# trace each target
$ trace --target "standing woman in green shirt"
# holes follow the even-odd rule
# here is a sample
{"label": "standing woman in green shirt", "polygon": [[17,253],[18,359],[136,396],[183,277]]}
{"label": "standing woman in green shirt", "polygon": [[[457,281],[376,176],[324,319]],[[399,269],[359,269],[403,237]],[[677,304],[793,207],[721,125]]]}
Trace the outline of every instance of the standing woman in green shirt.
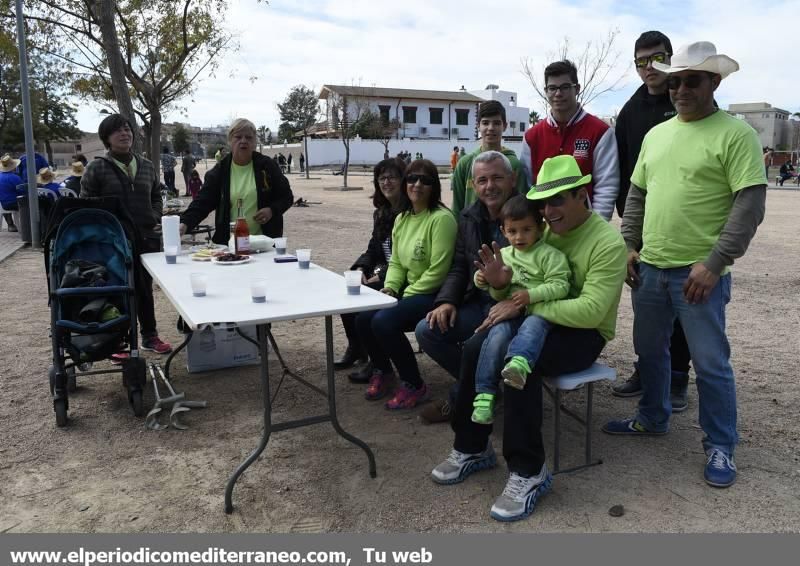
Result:
{"label": "standing woman in green shirt", "polygon": [[359,335],[369,354],[373,367],[365,397],[369,400],[377,400],[386,396],[393,387],[395,380],[392,363],[397,370],[401,383],[385,406],[391,410],[412,408],[427,395],[427,388],[421,377],[414,353],[405,333],[414,330],[416,325],[433,307],[434,299],[450,268],[454,252],[457,226],[452,214],[441,201],[441,184],[436,167],[430,160],[420,159],[411,163],[406,170],[403,185],[408,197],[408,204],[395,220],[392,232],[392,253],[382,292],[399,299],[396,308],[359,313],[356,323]]}
{"label": "standing woman in green shirt", "polygon": [[203,185],[198,196],[181,216],[181,234],[191,230],[207,217],[211,211],[216,210],[213,242],[226,245],[230,236],[231,211],[240,197],[243,201],[243,210],[251,236],[262,234],[273,238],[283,236],[283,215],[293,204],[293,195],[288,181],[272,159],[255,151],[256,143],[256,126],[248,119],[236,119],[230,127],[227,137],[232,151],[206,173]]}

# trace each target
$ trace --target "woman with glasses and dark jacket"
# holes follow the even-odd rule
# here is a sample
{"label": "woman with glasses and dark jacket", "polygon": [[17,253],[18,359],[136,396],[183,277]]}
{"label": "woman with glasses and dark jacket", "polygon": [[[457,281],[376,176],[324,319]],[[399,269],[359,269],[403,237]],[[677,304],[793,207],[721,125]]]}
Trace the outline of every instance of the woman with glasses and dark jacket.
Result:
{"label": "woman with glasses and dark jacket", "polygon": [[[382,289],[392,251],[391,233],[395,218],[400,211],[406,207],[408,200],[402,188],[402,181],[406,165],[401,159],[384,159],[376,165],[373,172],[374,193],[372,197],[374,208],[372,234],[365,252],[359,256],[350,269],[362,271],[362,283],[376,290]],[[334,363],[335,369],[348,369],[359,361],[366,362],[368,358],[367,352],[358,335],[355,322],[357,313],[341,314],[342,323],[348,340],[348,346],[343,357]],[[371,364],[365,364],[361,370],[350,375],[349,379],[355,383],[367,383],[371,374]]]}
{"label": "woman with glasses and dark jacket", "polygon": [[454,217],[441,201],[441,184],[436,167],[430,160],[420,159],[411,163],[405,171],[402,187],[409,201],[394,221],[391,238],[393,247],[382,291],[398,299],[396,307],[381,310],[359,313],[356,320],[359,337],[366,348],[372,364],[369,386],[365,394],[367,400],[377,400],[386,396],[394,386],[393,364],[401,383],[385,406],[391,410],[414,408],[426,395],[427,388],[421,377],[414,353],[405,333],[414,330],[416,325],[433,307],[434,299],[450,268],[453,259],[457,227]]}

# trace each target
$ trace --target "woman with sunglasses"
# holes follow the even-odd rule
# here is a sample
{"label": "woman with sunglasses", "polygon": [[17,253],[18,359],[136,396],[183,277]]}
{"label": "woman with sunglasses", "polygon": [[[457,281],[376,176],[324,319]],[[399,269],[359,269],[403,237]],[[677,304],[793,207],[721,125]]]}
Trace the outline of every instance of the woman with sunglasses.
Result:
{"label": "woman with sunglasses", "polygon": [[432,309],[435,296],[450,268],[454,252],[457,227],[454,217],[441,201],[441,185],[436,166],[429,160],[421,159],[411,163],[406,171],[403,185],[408,199],[404,209],[395,220],[392,235],[393,248],[384,287],[381,291],[399,299],[395,308],[359,313],[356,322],[359,334],[373,365],[365,397],[369,400],[379,400],[389,393],[395,381],[392,363],[396,369],[401,383],[385,406],[391,410],[412,408],[427,395],[427,388],[421,377],[412,347],[404,333],[413,330],[418,322]]}
{"label": "woman with sunglasses", "polygon": [[[392,252],[391,232],[395,218],[399,212],[405,208],[408,202],[402,183],[406,165],[400,158],[384,159],[376,165],[373,172],[374,192],[371,199],[375,209],[373,215],[373,231],[366,250],[349,269],[362,271],[362,284],[377,290],[383,289],[388,265]],[[346,369],[352,367],[358,360],[367,361],[367,352],[358,335],[355,322],[357,313],[347,313],[340,316],[348,342],[348,347],[342,358],[334,362],[335,369]],[[361,370],[350,375],[349,380],[355,383],[367,383],[371,374],[371,364],[366,364]]]}

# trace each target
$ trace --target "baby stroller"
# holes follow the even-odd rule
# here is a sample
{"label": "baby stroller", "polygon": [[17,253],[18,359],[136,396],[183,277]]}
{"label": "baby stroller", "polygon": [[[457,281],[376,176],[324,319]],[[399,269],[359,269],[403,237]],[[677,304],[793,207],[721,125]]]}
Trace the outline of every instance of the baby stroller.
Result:
{"label": "baby stroller", "polygon": [[[138,231],[116,198],[80,199],[59,199],[51,215],[44,246],[48,281],[53,361],[49,371],[49,380],[57,426],[65,426],[68,420],[69,394],[76,389],[78,376],[120,372],[135,416],[144,416],[143,389],[146,383],[146,363],[139,355],[134,285],[135,277],[134,247],[138,239]],[[121,367],[104,370],[91,370],[92,363],[107,358],[123,349],[128,343],[130,357],[123,361]]]}

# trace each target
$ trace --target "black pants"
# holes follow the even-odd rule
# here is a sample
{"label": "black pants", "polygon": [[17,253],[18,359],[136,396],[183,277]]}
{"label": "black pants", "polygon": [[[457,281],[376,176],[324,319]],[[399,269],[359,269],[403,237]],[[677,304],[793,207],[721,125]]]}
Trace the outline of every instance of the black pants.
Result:
{"label": "black pants", "polygon": [[190,193],[189,192],[189,185],[190,173],[183,172],[183,176],[185,183],[185,191],[184,193],[187,197]]}
{"label": "black pants", "polygon": [[164,181],[167,187],[171,190],[175,190],[175,173],[174,169],[172,170],[164,170],[163,175],[164,173]]}
{"label": "black pants", "polygon": [[[143,339],[148,339],[158,335],[154,309],[153,282],[152,278],[137,256],[136,261],[135,286],[135,293],[137,312],[140,328],[140,333]],[[160,251],[160,240],[153,238],[144,238],[144,243],[140,246],[139,253],[151,253]]]}
{"label": "black pants", "polygon": [[[510,471],[529,477],[539,473],[545,461],[545,450],[541,431],[543,403],[542,375],[556,375],[579,371],[587,368],[596,360],[605,345],[605,341],[595,329],[577,329],[555,325],[550,331],[536,365],[523,390],[505,387],[503,399],[504,407],[503,453]],[[454,448],[465,453],[477,453],[485,450],[493,425],[483,425],[472,422],[473,401],[475,396],[475,370],[483,341],[489,331],[484,331],[470,338],[463,347],[460,385],[452,425],[455,435]]]}
{"label": "black pants", "polygon": [[[356,318],[359,313],[346,313],[341,315],[340,314],[342,323],[349,345],[357,349],[359,353],[366,350],[361,342],[356,326]],[[368,287],[378,291],[384,287],[384,281],[380,280],[367,284]]]}

